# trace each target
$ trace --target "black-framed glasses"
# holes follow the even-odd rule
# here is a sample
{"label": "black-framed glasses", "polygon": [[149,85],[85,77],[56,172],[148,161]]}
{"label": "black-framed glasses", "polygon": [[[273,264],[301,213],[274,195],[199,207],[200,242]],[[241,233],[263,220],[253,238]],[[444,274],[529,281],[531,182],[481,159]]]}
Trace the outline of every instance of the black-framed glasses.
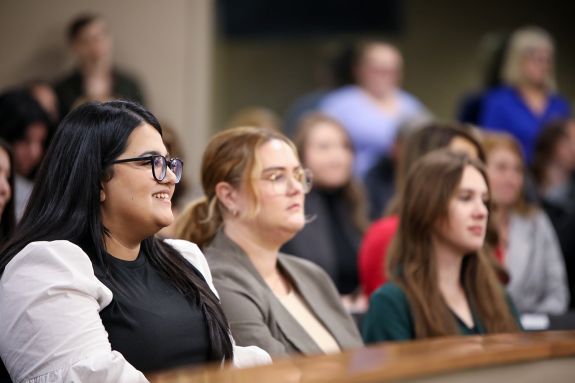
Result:
{"label": "black-framed glasses", "polygon": [[153,156],[138,157],[116,160],[111,163],[114,164],[132,162],[149,162],[152,166],[152,172],[153,176],[156,181],[160,182],[164,180],[167,174],[167,168],[169,167],[171,171],[175,174],[176,178],[175,183],[179,183],[181,179],[183,170],[183,162],[181,159],[177,158],[168,159],[161,155],[151,155]]}

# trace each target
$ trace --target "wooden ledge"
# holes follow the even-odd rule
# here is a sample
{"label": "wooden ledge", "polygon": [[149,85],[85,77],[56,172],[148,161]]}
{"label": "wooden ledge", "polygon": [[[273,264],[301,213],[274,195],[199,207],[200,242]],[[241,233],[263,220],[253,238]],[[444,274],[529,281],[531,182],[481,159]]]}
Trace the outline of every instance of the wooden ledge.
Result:
{"label": "wooden ledge", "polygon": [[358,383],[395,381],[399,379],[409,379],[440,374],[447,374],[467,369],[476,369],[564,357],[575,357],[575,331],[559,331],[552,332],[504,334],[481,336],[454,337],[397,343],[386,343],[353,350],[337,354],[277,359],[272,365],[243,369],[235,369],[228,367],[221,369],[215,366],[187,368],[148,375],[152,383],[249,383],[334,382],[349,382]]}

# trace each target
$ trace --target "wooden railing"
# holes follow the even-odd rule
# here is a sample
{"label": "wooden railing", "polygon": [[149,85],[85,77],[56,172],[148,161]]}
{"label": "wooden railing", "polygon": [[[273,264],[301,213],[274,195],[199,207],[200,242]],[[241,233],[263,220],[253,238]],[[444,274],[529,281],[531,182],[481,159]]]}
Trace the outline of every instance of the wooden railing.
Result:
{"label": "wooden railing", "polygon": [[[492,378],[506,376],[521,382],[575,382],[575,331],[552,331],[537,333],[526,333],[444,338],[400,343],[389,343],[371,346],[336,354],[304,357],[300,356],[276,360],[272,365],[241,369],[211,367],[182,369],[153,374],[147,377],[154,383],[246,383],[349,382],[358,383],[400,381],[404,380],[433,382],[460,381],[504,381]],[[510,383],[509,378],[505,378],[505,382]]]}

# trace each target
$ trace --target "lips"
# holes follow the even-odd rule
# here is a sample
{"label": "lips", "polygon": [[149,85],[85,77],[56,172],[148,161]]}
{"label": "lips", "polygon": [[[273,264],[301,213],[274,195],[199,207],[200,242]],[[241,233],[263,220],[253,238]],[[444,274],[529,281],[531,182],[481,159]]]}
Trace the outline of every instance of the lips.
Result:
{"label": "lips", "polygon": [[299,203],[294,203],[288,206],[288,210],[296,210],[300,209],[302,205]]}
{"label": "lips", "polygon": [[471,232],[471,233],[478,236],[483,235],[484,231],[484,227],[482,226],[472,226],[467,229]]}
{"label": "lips", "polygon": [[170,201],[171,199],[170,193],[165,191],[161,191],[163,192],[158,192],[151,195],[156,199],[158,199],[164,201]]}

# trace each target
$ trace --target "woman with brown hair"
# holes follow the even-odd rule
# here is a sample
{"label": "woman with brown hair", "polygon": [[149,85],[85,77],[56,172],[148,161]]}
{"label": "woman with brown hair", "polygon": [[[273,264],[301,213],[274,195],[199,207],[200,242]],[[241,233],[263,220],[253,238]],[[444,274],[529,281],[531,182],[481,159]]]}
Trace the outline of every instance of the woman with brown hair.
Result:
{"label": "woman with brown hair", "polygon": [[369,310],[364,320],[363,335],[367,343],[387,340],[404,340],[462,334],[477,334],[518,331],[519,325],[488,258],[481,252],[484,242],[489,211],[489,191],[486,174],[481,163],[463,154],[442,150],[433,152],[418,160],[408,174],[405,186],[405,193],[399,207],[400,224],[389,253],[388,264],[389,281],[372,295]]}
{"label": "woman with brown hair", "polygon": [[345,312],[336,289],[328,275],[319,267],[309,261],[279,253],[280,248],[305,226],[304,195],[311,187],[310,173],[300,163],[295,145],[280,133],[266,128],[240,127],[223,131],[213,137],[204,152],[201,175],[205,197],[189,206],[178,219],[177,237],[192,240],[204,249],[224,311],[231,324],[231,331],[238,344],[256,344],[274,356],[296,353],[310,354],[333,352],[362,345],[361,338],[351,317]]}
{"label": "woman with brown hair", "polygon": [[309,223],[282,247],[282,251],[312,261],[321,267],[330,275],[342,297],[342,301],[349,310],[365,308],[366,302],[359,293],[359,284],[357,262],[357,255],[362,235],[368,224],[364,193],[359,184],[354,180],[352,175],[354,155],[352,144],[346,130],[335,120],[320,113],[312,113],[303,118],[299,125],[294,141],[302,164],[313,172],[313,187],[305,198],[305,212],[310,218]]}
{"label": "woman with brown hair", "polygon": [[362,241],[359,254],[359,260],[360,282],[365,294],[370,295],[388,279],[384,268],[387,250],[397,230],[399,224],[398,209],[401,198],[404,194],[405,178],[409,170],[418,159],[431,151],[442,148],[449,148],[454,151],[467,153],[470,157],[484,160],[484,154],[480,144],[470,128],[456,123],[432,123],[426,125],[408,137],[399,160],[396,176],[396,192],[388,207],[388,215],[374,222],[367,231]]}
{"label": "woman with brown hair", "polygon": [[536,206],[527,202],[522,194],[525,178],[525,166],[520,145],[511,135],[502,133],[491,133],[484,136],[482,142],[487,155],[487,169],[495,209],[493,216],[498,233],[501,258],[507,267],[511,277],[508,291],[519,311],[523,313],[535,313],[560,314],[566,311],[569,299],[565,267],[560,246],[554,229],[547,215]]}

